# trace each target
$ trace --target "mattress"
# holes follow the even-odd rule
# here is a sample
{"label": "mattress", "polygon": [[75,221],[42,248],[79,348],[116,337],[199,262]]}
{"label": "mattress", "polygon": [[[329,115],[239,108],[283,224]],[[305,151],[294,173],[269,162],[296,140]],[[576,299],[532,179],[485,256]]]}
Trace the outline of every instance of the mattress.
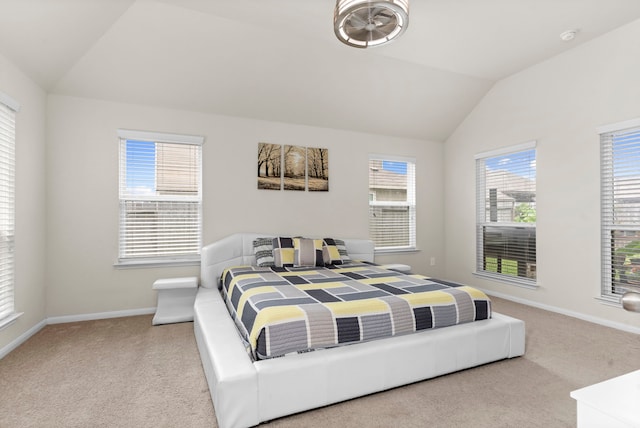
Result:
{"label": "mattress", "polygon": [[221,294],[250,355],[255,359],[268,359],[292,353],[299,353],[412,333],[423,330],[439,328],[491,318],[491,301],[483,292],[474,288],[414,274],[405,274],[365,262],[355,262],[350,264],[322,267],[271,267],[239,266],[226,269],[221,276]]}

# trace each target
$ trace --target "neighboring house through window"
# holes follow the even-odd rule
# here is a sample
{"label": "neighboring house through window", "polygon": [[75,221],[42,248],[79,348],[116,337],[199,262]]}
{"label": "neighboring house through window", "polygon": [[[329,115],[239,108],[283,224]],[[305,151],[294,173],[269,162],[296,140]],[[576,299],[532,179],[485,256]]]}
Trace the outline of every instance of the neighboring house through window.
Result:
{"label": "neighboring house through window", "polygon": [[516,282],[525,285],[536,285],[536,156],[535,141],[512,147],[479,154],[476,157],[476,258],[476,273],[484,276]]}
{"label": "neighboring house through window", "polygon": [[15,232],[15,119],[16,113],[19,109],[19,104],[6,95],[0,92],[0,328],[7,325],[16,319],[20,314],[16,313],[14,295],[15,281],[14,270],[15,262],[14,258]]}
{"label": "neighboring house through window", "polygon": [[138,263],[188,262],[198,260],[202,241],[201,234],[202,201],[201,182],[201,156],[203,137],[188,136],[160,133],[119,130],[120,144],[120,211],[119,264]]}
{"label": "neighboring house through window", "polygon": [[416,203],[415,180],[415,160],[413,159],[389,156],[371,155],[369,161],[369,237],[374,241],[376,250],[382,251],[407,250],[416,249]]}
{"label": "neighboring house through window", "polygon": [[625,122],[606,126],[599,129],[601,144],[601,195],[602,249],[602,297],[618,302],[623,293],[630,290],[640,291],[640,119]]}

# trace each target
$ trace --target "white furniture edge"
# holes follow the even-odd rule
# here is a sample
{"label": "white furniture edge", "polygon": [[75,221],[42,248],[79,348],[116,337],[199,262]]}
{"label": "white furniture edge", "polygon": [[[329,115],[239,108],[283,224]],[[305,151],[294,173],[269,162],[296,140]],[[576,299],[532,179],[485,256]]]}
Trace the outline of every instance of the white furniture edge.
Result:
{"label": "white furniture edge", "polygon": [[638,405],[640,401],[640,369],[632,372],[572,391],[570,395],[577,403],[577,424],[579,428],[596,427],[605,427],[609,428],[622,427],[630,428],[635,427],[640,427],[640,413]]}
{"label": "white furniture edge", "polygon": [[390,270],[410,274],[411,270],[411,266],[404,264],[399,264],[393,263],[395,264],[388,264],[380,265],[380,267]]}
{"label": "white furniture edge", "polygon": [[152,289],[157,291],[157,303],[156,312],[152,320],[152,325],[159,325],[193,321],[193,309],[198,286],[198,278],[194,276],[190,277],[164,278],[156,280],[152,285]]}
{"label": "white furniture edge", "polygon": [[[220,428],[232,428],[253,426],[265,421],[468,368],[503,359],[523,355],[525,350],[525,327],[523,321],[493,312],[492,319],[440,329],[429,330],[414,334],[279,358],[252,362],[247,353],[217,288],[217,280],[225,267],[254,262],[252,243],[255,238],[270,235],[258,234],[235,234],[203,248],[200,283],[205,287],[199,289],[194,308],[194,333]],[[344,240],[353,259],[373,261],[373,242],[366,240]]]}
{"label": "white furniture edge", "polygon": [[164,278],[156,280],[152,285],[152,289],[157,290],[163,290],[186,289],[194,289],[198,287],[198,277],[179,277],[177,278]]}

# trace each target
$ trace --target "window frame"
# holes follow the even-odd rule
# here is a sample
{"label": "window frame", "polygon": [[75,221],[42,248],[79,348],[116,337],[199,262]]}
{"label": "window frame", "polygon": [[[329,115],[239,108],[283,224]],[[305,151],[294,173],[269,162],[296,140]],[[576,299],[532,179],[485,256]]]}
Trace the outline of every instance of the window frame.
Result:
{"label": "window frame", "polygon": [[[370,154],[368,160],[368,169],[369,179],[368,186],[369,228],[369,236],[374,242],[375,247],[374,252],[379,253],[406,252],[417,251],[417,233],[416,220],[417,216],[416,201],[416,158],[393,155]],[[378,246],[375,240],[372,236],[371,225],[371,211],[372,207],[407,207],[409,218],[408,230],[407,231],[409,244],[398,246]],[[407,194],[406,201],[380,201],[375,193],[371,189],[372,182],[371,181],[372,161],[376,161],[399,162],[407,164],[407,178],[412,181],[407,183]]]}
{"label": "window frame", "polygon": [[[516,233],[531,234],[531,228],[537,239],[537,222],[493,221],[487,221],[486,215],[487,191],[485,160],[500,157],[506,155],[526,152],[531,150],[535,151],[535,157],[537,161],[537,141],[533,140],[523,143],[481,153],[475,154],[476,198],[475,234],[476,242],[476,262],[473,274],[484,278],[507,283],[527,288],[537,288],[537,256],[532,268],[536,270],[536,274],[534,278],[497,272],[500,261],[496,260],[496,272],[487,270],[486,264],[484,236],[487,227],[509,230]],[[536,190],[537,194],[537,170],[536,172]],[[518,272],[520,272],[520,266],[517,266]]]}
{"label": "window frame", "polygon": [[0,92],[0,130],[8,131],[1,134],[5,136],[0,138],[0,146],[2,150],[2,169],[9,174],[2,174],[3,178],[0,182],[0,192],[3,196],[0,208],[0,223],[7,238],[5,251],[0,252],[0,266],[2,266],[2,280],[0,284],[0,330],[10,325],[18,319],[23,313],[16,311],[15,290],[16,286],[15,281],[15,189],[16,161],[15,157],[16,141],[16,128],[17,114],[20,109],[20,104],[5,93]]}
{"label": "window frame", "polygon": [[[616,274],[622,275],[615,270],[621,266],[613,253],[617,237],[613,236],[616,232],[640,234],[640,221],[621,223],[616,223],[616,218],[623,217],[624,210],[616,210],[614,201],[616,185],[622,184],[615,177],[615,162],[614,158],[616,138],[632,135],[640,141],[640,118],[616,123],[597,128],[600,146],[601,210],[601,274],[600,299],[616,304],[620,304],[620,298],[625,291],[640,291],[640,285],[614,281]],[[631,195],[625,194],[625,200],[640,198],[640,191],[637,187],[640,183],[640,179],[636,179],[632,187],[634,191]],[[636,158],[640,157],[640,148],[626,155]],[[623,263],[626,265],[626,255]],[[616,286],[621,291],[615,291]],[[625,208],[628,204],[622,203]]]}
{"label": "window frame", "polygon": [[[202,188],[202,147],[204,143],[204,136],[186,135],[148,131],[139,131],[120,129],[117,131],[119,152],[119,171],[118,175],[119,191],[119,207],[118,256],[115,266],[120,268],[139,267],[196,265],[200,263],[200,255],[203,231],[202,222],[203,217]],[[197,251],[189,254],[173,254],[164,256],[130,257],[123,255],[123,249],[126,245],[123,241],[127,232],[123,228],[125,221],[123,216],[126,211],[124,204],[128,201],[133,202],[197,202]],[[125,148],[128,140],[161,144],[165,143],[172,144],[183,144],[198,147],[197,160],[197,173],[198,189],[197,196],[188,197],[181,195],[174,196],[168,195],[123,195],[125,175],[126,157]]]}

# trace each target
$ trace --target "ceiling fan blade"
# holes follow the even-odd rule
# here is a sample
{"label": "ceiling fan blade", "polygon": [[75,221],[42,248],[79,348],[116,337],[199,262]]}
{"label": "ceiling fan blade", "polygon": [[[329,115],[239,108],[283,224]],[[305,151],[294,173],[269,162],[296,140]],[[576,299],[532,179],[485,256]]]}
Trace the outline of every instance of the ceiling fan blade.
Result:
{"label": "ceiling fan blade", "polygon": [[398,24],[396,20],[387,23],[383,25],[377,26],[376,25],[375,31],[376,31],[386,36],[392,33],[396,28]]}
{"label": "ceiling fan blade", "polygon": [[371,32],[365,29],[356,29],[358,30],[353,30],[349,32],[348,33],[349,37],[352,39],[360,41],[368,41],[372,40],[371,37]]}
{"label": "ceiling fan blade", "polygon": [[390,33],[390,32],[381,31],[380,29],[376,28],[376,29],[369,31],[370,37],[368,40],[377,40],[386,38]]}
{"label": "ceiling fan blade", "polygon": [[344,26],[344,31],[348,34],[350,35],[361,31],[367,31],[367,29],[363,26],[352,26],[350,22],[346,22]]}
{"label": "ceiling fan blade", "polygon": [[390,10],[386,9],[382,9],[379,13],[372,15],[373,19],[373,21],[378,22],[385,24],[391,21],[397,21],[396,17]]}
{"label": "ceiling fan blade", "polygon": [[376,29],[370,30],[364,29],[357,30],[348,34],[352,39],[360,41],[365,41],[369,42],[372,41],[386,38],[389,34]]}
{"label": "ceiling fan blade", "polygon": [[368,9],[367,8],[368,15],[370,19],[372,19],[376,17],[379,14],[387,9],[383,7],[373,7]]}
{"label": "ceiling fan blade", "polygon": [[362,29],[367,25],[368,21],[360,15],[358,14],[352,14],[345,23],[349,25],[353,28],[358,29]]}

